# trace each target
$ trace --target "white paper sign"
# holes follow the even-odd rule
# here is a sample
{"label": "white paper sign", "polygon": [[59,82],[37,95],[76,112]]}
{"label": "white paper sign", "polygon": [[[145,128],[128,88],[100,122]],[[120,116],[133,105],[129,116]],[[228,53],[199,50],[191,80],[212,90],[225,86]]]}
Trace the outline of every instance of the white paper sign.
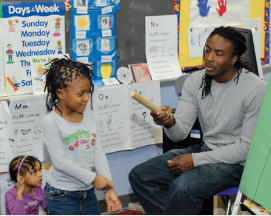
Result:
{"label": "white paper sign", "polygon": [[38,158],[39,160],[43,161],[44,157],[43,155],[42,126],[41,121],[42,123],[42,118],[47,112],[46,103],[45,105],[46,99],[46,95],[38,95],[40,96],[25,97],[23,98],[11,99],[9,108],[11,113],[14,128],[16,137],[16,142],[17,151],[19,155],[31,155]]}
{"label": "white paper sign", "polygon": [[146,56],[149,69],[153,80],[164,80],[169,79],[176,78],[182,75],[181,69],[179,64],[177,50],[177,15],[168,15],[166,16],[149,16],[145,17],[146,46]]}
{"label": "white paper sign", "polygon": [[156,125],[150,116],[150,110],[137,102],[129,96],[131,90],[136,90],[148,99],[160,106],[160,83],[152,81],[153,82],[139,83],[132,85],[125,85],[125,84],[114,86],[96,88],[93,97],[93,109],[97,116],[98,120],[99,132],[103,148],[106,154],[108,153],[125,150],[129,150],[144,146],[162,142],[162,127]]}
{"label": "white paper sign", "polygon": [[9,164],[12,159],[16,156],[17,156],[16,144],[15,139],[15,135],[12,120],[9,111],[8,106],[6,101],[2,101],[0,104],[0,172],[7,172],[9,169]]}
{"label": "white paper sign", "polygon": [[112,6],[109,6],[107,7],[102,8],[101,12],[102,10],[102,14],[111,13],[112,11]]}
{"label": "white paper sign", "polygon": [[103,30],[102,33],[102,37],[107,37],[112,36],[112,31],[110,30]]}
{"label": "white paper sign", "polygon": [[101,62],[111,62],[112,60],[112,56],[103,56],[105,55],[101,56]]}
{"label": "white paper sign", "polygon": [[86,37],[86,31],[76,31],[76,39],[85,39]]}
{"label": "white paper sign", "polygon": [[210,34],[214,29],[216,27],[209,26],[203,27],[203,26],[201,27],[188,27],[189,53],[189,58],[202,57],[203,57],[203,50],[207,39]]}
{"label": "white paper sign", "polygon": [[77,58],[76,61],[81,62],[86,64],[90,63],[88,61],[88,57],[80,57],[82,58]]}

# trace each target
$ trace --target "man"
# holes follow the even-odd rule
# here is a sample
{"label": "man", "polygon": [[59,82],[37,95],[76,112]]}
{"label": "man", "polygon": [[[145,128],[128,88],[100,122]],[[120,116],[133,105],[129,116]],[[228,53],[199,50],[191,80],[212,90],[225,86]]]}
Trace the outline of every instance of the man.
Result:
{"label": "man", "polygon": [[198,214],[202,208],[202,202],[219,192],[229,188],[238,186],[240,181],[259,112],[265,91],[266,85],[260,78],[253,73],[253,69],[247,63],[242,61],[240,57],[247,49],[245,37],[231,27],[217,27],[210,35],[205,45],[203,57],[205,64],[205,70],[195,72],[185,81],[180,102],[174,115],[169,105],[161,108],[167,113],[151,112],[155,123],[164,126],[165,132],[169,138],[176,142],[185,139],[198,116],[203,134],[203,143],[182,149],[174,149],[136,166],[129,174],[129,179],[134,192],[147,214]]}

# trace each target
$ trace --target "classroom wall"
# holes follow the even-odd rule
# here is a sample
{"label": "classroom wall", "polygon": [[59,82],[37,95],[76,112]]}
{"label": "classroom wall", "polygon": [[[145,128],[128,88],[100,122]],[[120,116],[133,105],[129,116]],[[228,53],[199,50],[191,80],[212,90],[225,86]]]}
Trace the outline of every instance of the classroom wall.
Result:
{"label": "classroom wall", "polygon": [[[163,153],[163,148],[161,143],[156,145],[152,145],[144,147],[131,151],[124,151],[108,154],[107,153],[108,164],[109,162],[110,169],[115,186],[116,193],[121,196],[133,193],[130,185],[128,179],[128,175],[131,169],[135,166],[149,159],[159,155]],[[161,105],[168,105],[172,108],[176,108],[178,104],[178,99],[175,92],[174,81],[169,81],[160,83],[161,88]],[[96,191],[97,196],[98,200],[104,200],[104,191]]]}

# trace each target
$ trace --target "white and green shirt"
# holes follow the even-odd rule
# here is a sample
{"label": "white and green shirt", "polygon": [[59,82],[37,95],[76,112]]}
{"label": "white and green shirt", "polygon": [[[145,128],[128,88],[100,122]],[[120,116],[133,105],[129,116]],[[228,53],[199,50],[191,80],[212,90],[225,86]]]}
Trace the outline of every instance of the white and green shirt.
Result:
{"label": "white and green shirt", "polygon": [[86,109],[83,114],[83,119],[81,123],[70,123],[60,116],[54,111],[50,112],[48,115],[44,116],[42,121],[44,138],[50,157],[52,161],[52,165],[47,175],[46,181],[52,186],[63,190],[72,191],[87,190],[93,187],[92,183],[98,173],[111,181],[111,176],[107,160],[101,145],[100,138],[98,134],[96,117],[93,111]]}

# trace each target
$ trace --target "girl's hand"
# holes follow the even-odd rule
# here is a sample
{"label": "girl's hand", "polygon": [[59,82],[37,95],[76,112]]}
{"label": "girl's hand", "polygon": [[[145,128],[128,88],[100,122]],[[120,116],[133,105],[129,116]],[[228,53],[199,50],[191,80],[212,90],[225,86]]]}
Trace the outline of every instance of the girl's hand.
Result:
{"label": "girl's hand", "polygon": [[105,191],[105,199],[107,204],[107,208],[108,212],[113,212],[121,210],[122,206],[120,201],[113,188],[110,189]]}
{"label": "girl's hand", "polygon": [[17,176],[17,191],[16,198],[21,199],[19,200],[23,200],[22,194],[24,190],[24,179],[20,174],[18,175]]}
{"label": "girl's hand", "polygon": [[107,190],[114,187],[113,181],[110,181],[106,178],[102,176],[97,174],[93,182],[92,182],[96,189],[99,190]]}

